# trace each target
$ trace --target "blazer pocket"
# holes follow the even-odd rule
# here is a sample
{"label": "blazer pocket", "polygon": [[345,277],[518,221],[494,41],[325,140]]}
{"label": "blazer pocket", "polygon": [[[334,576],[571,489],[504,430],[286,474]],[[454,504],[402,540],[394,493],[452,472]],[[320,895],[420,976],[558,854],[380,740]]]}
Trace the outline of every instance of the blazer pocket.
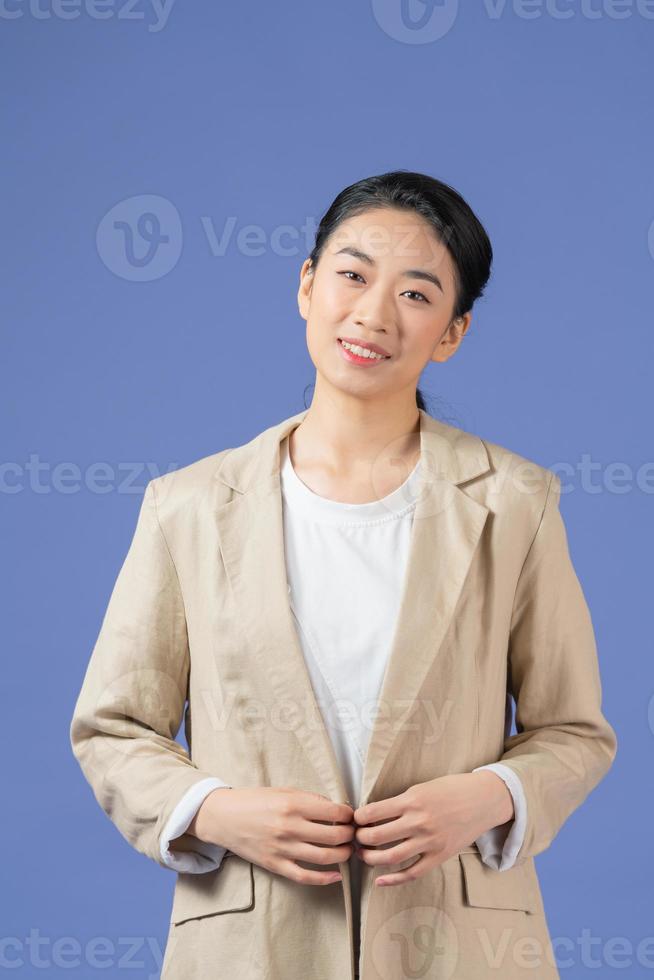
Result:
{"label": "blazer pocket", "polygon": [[529,913],[537,913],[539,908],[532,878],[533,871],[528,861],[504,871],[494,869],[485,864],[478,853],[465,851],[458,854],[465,885],[465,902],[467,906],[487,908],[519,910]]}
{"label": "blazer pocket", "polygon": [[225,856],[219,868],[205,873],[191,874],[179,873],[175,888],[171,916],[171,922],[175,925],[179,925],[189,920],[224,913],[251,910],[254,906],[254,876],[252,863],[243,859],[230,851]]}

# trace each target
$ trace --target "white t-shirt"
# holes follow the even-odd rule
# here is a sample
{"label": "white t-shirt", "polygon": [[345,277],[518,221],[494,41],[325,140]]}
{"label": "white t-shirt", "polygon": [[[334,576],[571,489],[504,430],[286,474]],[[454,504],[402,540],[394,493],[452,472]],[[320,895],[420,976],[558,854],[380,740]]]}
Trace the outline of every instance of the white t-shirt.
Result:
{"label": "white t-shirt", "polygon": [[[334,501],[316,494],[299,479],[292,466],[286,437],[280,444],[280,477],[283,505],[284,543],[290,605],[316,698],[354,809],[358,806],[363,767],[375,713],[374,704],[379,695],[391,646],[406,568],[416,498],[420,461],[399,488],[379,500],[357,504]],[[225,853],[225,848],[197,840],[197,851],[176,853],[168,848],[171,840],[184,833],[205,797],[214,789],[229,785],[217,777],[204,778],[188,791],[173,812],[160,838],[163,863],[180,872],[199,873],[217,868]],[[507,828],[492,828],[475,841],[485,864],[504,871],[513,865],[523,839],[526,823],[526,801],[519,777],[508,767],[494,763],[476,769],[490,768],[503,778],[513,797],[515,816]],[[353,852],[350,862],[354,897],[358,909],[361,861]]]}

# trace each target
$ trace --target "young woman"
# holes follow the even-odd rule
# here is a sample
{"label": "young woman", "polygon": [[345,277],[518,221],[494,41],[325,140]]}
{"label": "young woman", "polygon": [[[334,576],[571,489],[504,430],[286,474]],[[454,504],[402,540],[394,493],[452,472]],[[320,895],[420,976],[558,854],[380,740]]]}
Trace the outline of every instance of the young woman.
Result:
{"label": "young woman", "polygon": [[[301,268],[298,301],[317,378],[310,408],[268,427],[244,445],[220,451],[148,483],[131,545],[116,582],[71,720],[71,746],[99,803],[132,847],[177,873],[163,980],[235,977],[257,980],[449,978],[558,978],[533,857],[549,846],[565,821],[606,774],[616,754],[616,734],[601,711],[601,688],[592,622],[569,555],[559,506],[560,480],[553,471],[430,415],[416,384],[427,363],[444,363],[459,349],[490,274],[492,248],[479,220],[456,190],[428,176],[400,170],[360,181],[340,192],[320,222],[314,249]],[[183,720],[189,753],[174,739]]]}

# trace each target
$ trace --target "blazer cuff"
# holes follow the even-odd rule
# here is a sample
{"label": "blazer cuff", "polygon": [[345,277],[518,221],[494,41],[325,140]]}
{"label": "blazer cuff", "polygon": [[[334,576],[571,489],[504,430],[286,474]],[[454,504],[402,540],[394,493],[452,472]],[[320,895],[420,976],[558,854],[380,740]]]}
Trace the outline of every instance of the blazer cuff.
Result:
{"label": "blazer cuff", "polygon": [[490,769],[503,779],[511,794],[514,805],[514,817],[509,825],[508,834],[505,825],[492,828],[475,840],[485,864],[499,871],[507,870],[513,866],[523,842],[527,823],[527,803],[522,782],[513,769],[499,762],[477,767],[471,771]]}
{"label": "blazer cuff", "polygon": [[216,777],[209,777],[199,781],[188,789],[171,814],[160,836],[160,851],[162,862],[168,867],[180,873],[204,873],[219,868],[227,849],[222,846],[203,841],[189,835],[194,847],[194,851],[175,851],[170,849],[170,842],[185,833],[207,795],[216,788],[231,788],[223,781]]}

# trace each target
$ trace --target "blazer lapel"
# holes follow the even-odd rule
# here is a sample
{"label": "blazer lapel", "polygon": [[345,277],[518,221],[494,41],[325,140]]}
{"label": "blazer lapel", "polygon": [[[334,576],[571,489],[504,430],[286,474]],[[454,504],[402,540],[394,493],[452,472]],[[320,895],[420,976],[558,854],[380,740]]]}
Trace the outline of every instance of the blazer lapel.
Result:
{"label": "blazer lapel", "polygon": [[483,442],[477,437],[439,422],[421,412],[421,474],[410,542],[406,574],[390,653],[379,697],[380,704],[379,723],[373,726],[364,767],[360,799],[361,806],[368,802],[380,780],[393,743],[420,693],[424,680],[438,653],[450,624],[490,509],[462,491],[458,484],[488,471],[490,464]]}
{"label": "blazer lapel", "polygon": [[345,802],[347,792],[315,696],[290,608],[284,547],[279,445],[281,440],[307,413],[303,412],[263,432],[250,442],[231,451],[226,457],[217,475],[219,479],[237,491],[232,500],[218,508],[216,513],[221,553],[248,648],[255,658],[259,669],[269,680],[275,706],[285,727],[292,729],[319,777],[325,795],[338,802]]}
{"label": "blazer lapel", "polygon": [[[284,549],[282,497],[280,483],[280,441],[305,418],[307,409],[263,431],[249,442],[226,453],[215,476],[236,491],[231,500],[216,509],[221,554],[247,642],[261,670],[267,676],[285,724],[291,726],[320,779],[326,796],[340,802],[346,801],[346,791],[335,754],[319,710],[290,609]],[[410,705],[417,696],[448,629],[489,510],[467,494],[458,485],[491,469],[483,442],[478,437],[438,421],[420,409],[421,472],[406,575],[395,632],[380,695],[384,708],[372,730],[364,768],[360,805],[368,801],[380,779],[390,749]]]}

